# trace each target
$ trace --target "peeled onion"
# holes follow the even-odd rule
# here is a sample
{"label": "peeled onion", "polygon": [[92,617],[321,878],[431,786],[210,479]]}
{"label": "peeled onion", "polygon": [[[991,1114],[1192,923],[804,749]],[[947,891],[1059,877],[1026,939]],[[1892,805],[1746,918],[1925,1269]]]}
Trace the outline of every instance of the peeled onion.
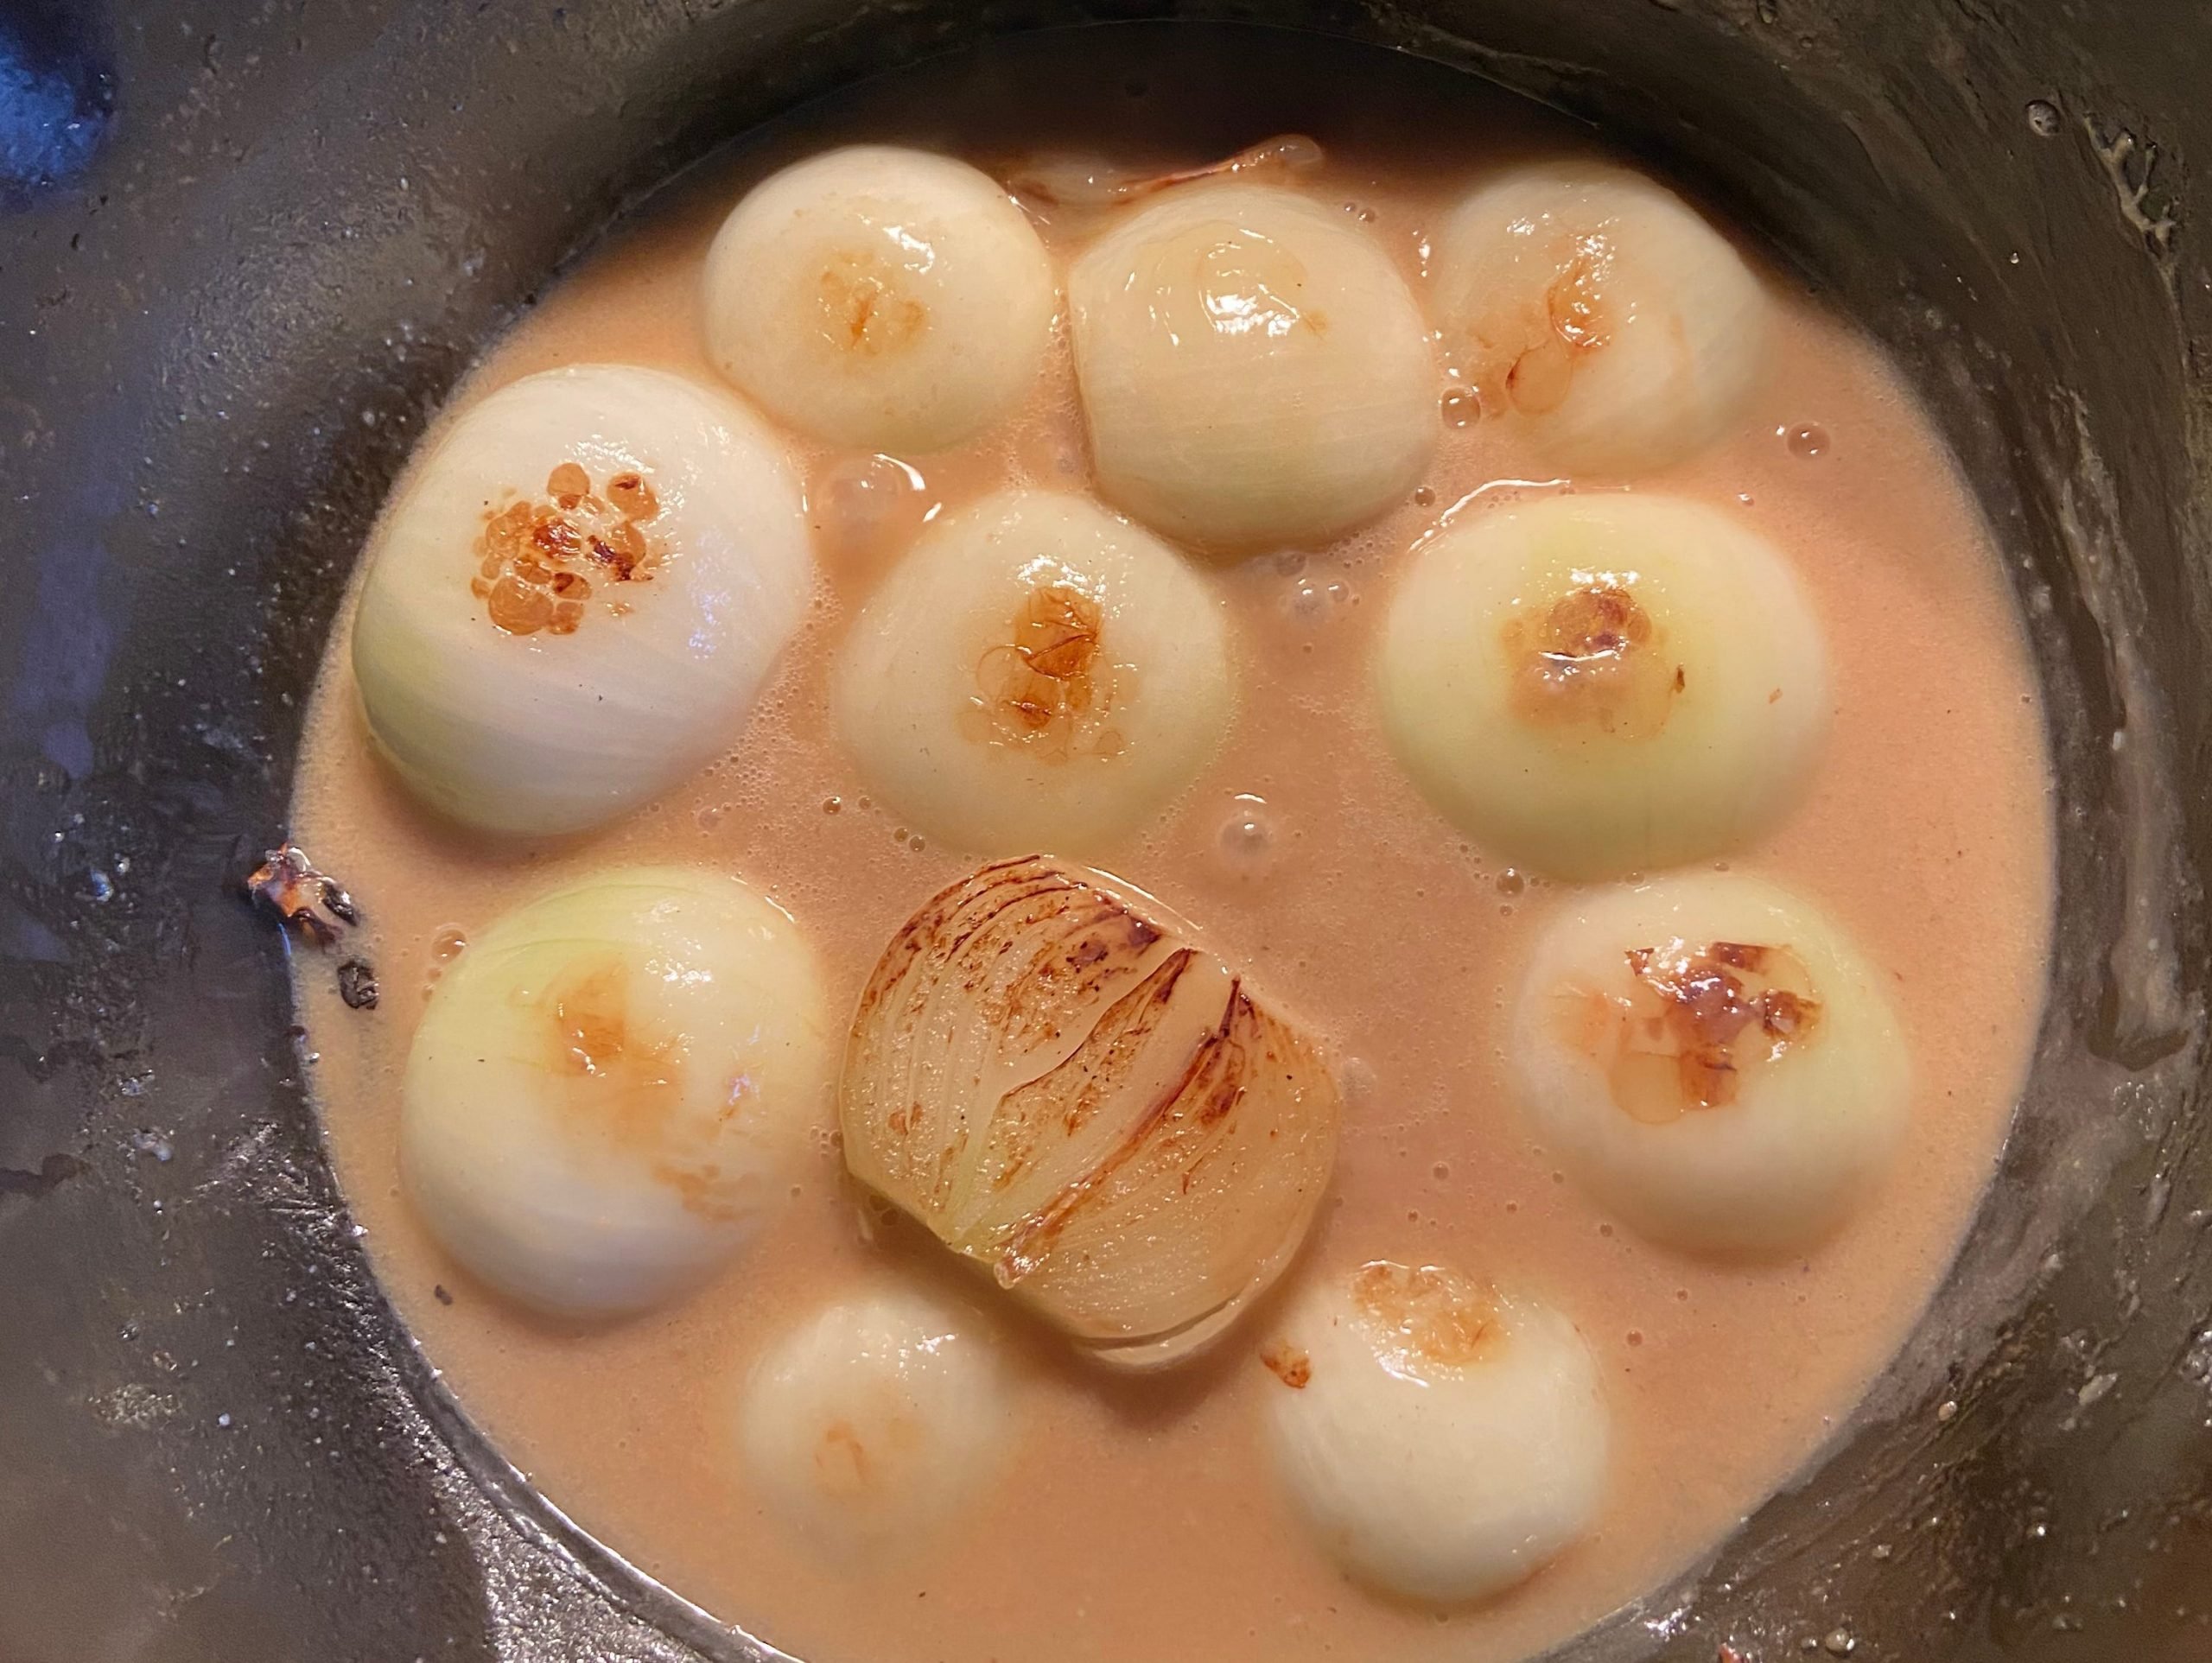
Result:
{"label": "peeled onion", "polygon": [[1340,1099],[1316,1044],[1254,999],[1230,967],[1196,946],[1142,894],[1088,870],[1034,857],[989,866],[936,897],[904,926],[873,973],[855,1022],[840,1095],[844,1150],[849,1170],[1103,1360],[1136,1368],[1179,1361],[1221,1332],[1286,1264],[1304,1235],[1332,1167]]}
{"label": "peeled onion", "polygon": [[980,855],[1007,855],[1040,847],[1081,854],[1141,822],[1188,786],[1220,746],[1232,714],[1233,668],[1223,604],[1180,557],[1148,534],[1080,498],[1030,490],[1001,492],[931,526],[867,603],[840,652],[832,694],[840,733],[876,793],[929,836]]}
{"label": "peeled onion", "polygon": [[1618,474],[1654,472],[1704,448],[1741,416],[1768,364],[1771,308],[1758,280],[1732,245],[1680,198],[1649,178],[1605,162],[1567,158],[1518,168],[1478,187],[1450,213],[1435,239],[1432,301],[1448,356],[1478,393],[1483,410],[1520,422],[1567,468]]}
{"label": "peeled onion", "polygon": [[728,217],[709,251],[704,282],[709,355],[722,372],[783,421],[826,441],[864,450],[915,454],[957,443],[1011,414],[1035,381],[1052,337],[1058,291],[1049,258],[1036,233],[1006,190],[977,169],[950,157],[893,147],[854,145],[789,166],[753,189]]}
{"label": "peeled onion", "polygon": [[1838,929],[1807,902],[1754,878],[1732,873],[1695,875],[1575,898],[1541,935],[1520,995],[1512,1058],[1525,1108],[1568,1172],[1641,1233],[1675,1246],[1712,1254],[1772,1255],[1809,1247],[1867,1199],[1888,1166],[1903,1133],[1912,1085],[1909,1057],[1876,972]]}
{"label": "peeled onion", "polygon": [[1455,824],[1513,863],[1572,879],[1621,877],[1726,852],[1770,829],[1797,802],[1828,731],[1830,694],[1822,633],[1804,593],[1781,552],[1728,514],[1687,499],[1641,494],[1558,497],[1487,512],[1419,547],[1385,619],[1376,672],[1382,713],[1391,746],[1421,789]]}
{"label": "peeled onion", "polygon": [[1167,193],[1105,233],[1073,266],[1069,279],[1076,363],[1100,488],[1110,501],[1166,536],[1233,553],[1285,542],[1325,540],[1380,512],[1414,486],[1440,435],[1439,384],[1426,326],[1406,284],[1383,249],[1344,213],[1277,187],[1231,183],[1192,185]]}
{"label": "peeled onion", "polygon": [[880,1553],[907,1547],[965,1505],[1005,1469],[1012,1451],[1014,1423],[1003,1365],[975,1315],[913,1290],[886,1287],[833,1304],[779,1338],[757,1363],[746,1382],[739,1414],[739,1445],[748,1476],[779,1514],[833,1552]]}
{"label": "peeled onion", "polygon": [[471,826],[508,834],[565,833],[597,826],[667,789],[734,739],[805,606],[813,575],[798,483],[772,432],[735,399],[670,374],[632,366],[597,365],[550,371],[516,381],[462,412],[409,473],[375,530],[353,632],[352,663],[372,739],[415,792],[435,808]]}
{"label": "peeled onion", "polygon": [[1438,1604],[1478,1601],[1524,1579],[1589,1527],[1602,1503],[1608,1472],[1609,1425],[1593,1361],[1571,1322],[1536,1299],[1509,1296],[1446,1266],[1412,1266],[1381,1260],[1315,1285],[1281,1319],[1279,1336],[1262,1354],[1281,1385],[1267,1395],[1268,1423],[1277,1471],[1325,1552],[1353,1575],[1390,1592]]}
{"label": "peeled onion", "polygon": [[550,1314],[590,1318],[639,1311],[671,1298],[715,1271],[753,1237],[786,1192],[789,1175],[830,1112],[832,1067],[825,1000],[813,955],[788,915],[732,876],[682,866],[612,870],[539,898],[499,918],[440,979],[414,1038],[401,1090],[400,1158],[404,1190],[429,1231],[468,1270],[505,1296]]}

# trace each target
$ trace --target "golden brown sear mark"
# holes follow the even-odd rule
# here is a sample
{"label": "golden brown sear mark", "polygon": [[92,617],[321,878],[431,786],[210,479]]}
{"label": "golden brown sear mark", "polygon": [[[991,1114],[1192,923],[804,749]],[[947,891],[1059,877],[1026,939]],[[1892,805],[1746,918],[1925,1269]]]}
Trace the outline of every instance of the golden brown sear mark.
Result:
{"label": "golden brown sear mark", "polygon": [[1738,1092],[1738,1050],[1747,1050],[1743,1060],[1771,1060],[1807,1035],[1819,1020],[1821,1006],[1812,997],[1805,967],[1786,949],[1716,941],[1700,952],[1663,953],[1656,949],[1631,949],[1627,955],[1630,972],[1661,1000],[1660,1019],[1675,1050],[1680,1096],[1685,1108],[1720,1108],[1734,1101]]}
{"label": "golden brown sear mark", "polygon": [[1353,1303],[1382,1342],[1378,1349],[1387,1362],[1418,1371],[1426,1367],[1459,1368],[1478,1362],[1503,1342],[1504,1336],[1497,1307],[1484,1289],[1469,1279],[1438,1266],[1411,1266],[1389,1260],[1375,1260],[1353,1272],[1349,1285]]}
{"label": "golden brown sear mark", "polygon": [[815,1465],[825,1488],[837,1494],[856,1495],[868,1488],[872,1482],[872,1460],[866,1444],[850,1422],[840,1417],[823,1427],[815,1448]]}
{"label": "golden brown sear mark", "polygon": [[[642,473],[627,470],[610,476],[601,494],[583,467],[570,460],[551,469],[541,499],[517,499],[486,512],[474,549],[478,562],[470,593],[486,604],[493,625],[512,635],[572,633],[580,626],[594,587],[648,581],[663,562],[665,552],[645,529],[661,511],[657,494]],[[614,601],[614,612],[627,610],[624,602]]]}
{"label": "golden brown sear mark", "polygon": [[1472,357],[1467,367],[1484,412],[1512,410],[1530,416],[1548,415],[1566,403],[1578,367],[1608,344],[1602,293],[1611,265],[1611,251],[1601,236],[1584,236],[1572,239],[1539,301],[1485,314],[1472,330]]}
{"label": "golden brown sear mark", "polygon": [[1053,581],[1028,587],[1010,624],[1011,641],[987,650],[976,664],[980,737],[1020,745],[1051,760],[1078,755],[1109,757],[1118,753],[1124,741],[1110,723],[1116,696],[1128,671],[1113,664],[1103,651],[1104,614],[1098,600],[1071,583]]}
{"label": "golden brown sear mark", "polygon": [[1584,991],[1567,995],[1568,1019],[1584,1025],[1572,1037],[1605,1066],[1613,1098],[1623,1112],[1643,1124],[1666,1125],[1691,1112],[1722,1108],[1738,1100],[1746,1072],[1776,1061],[1816,1030],[1823,1012],[1803,962],[1789,948],[1717,941],[1698,949],[1677,941],[1664,947],[1630,949],[1625,955],[1634,989],[1626,1000]]}
{"label": "golden brown sear mark", "polygon": [[631,967],[619,954],[581,964],[548,986],[533,1001],[545,1012],[543,1039],[548,1071],[566,1085],[560,1099],[576,1132],[642,1160],[652,1179],[672,1190],[687,1210],[711,1221],[726,1221],[743,1214],[742,1176],[725,1171],[721,1157],[719,1133],[750,1105],[745,1079],[733,1082],[721,1111],[709,1121],[684,1114],[689,1053],[682,1034],[659,1031],[639,1018],[631,999]]}
{"label": "golden brown sear mark", "polygon": [[1565,403],[1580,363],[1604,345],[1599,325],[1599,288],[1605,263],[1597,250],[1584,243],[1546,289],[1540,339],[1517,358],[1505,374],[1505,390],[1515,409],[1528,415],[1546,415]]}
{"label": "golden brown sear mark", "polygon": [[870,254],[846,251],[836,255],[818,275],[817,293],[824,335],[836,347],[858,357],[876,358],[906,348],[925,333],[929,322],[928,308],[921,301],[902,289],[899,268]]}
{"label": "golden brown sear mark", "polygon": [[1650,738],[1666,726],[1675,696],[1687,689],[1686,670],[1666,655],[1663,634],[1626,584],[1611,574],[1576,574],[1575,586],[1542,611],[1517,613],[1507,621],[1501,634],[1509,667],[1511,708],[1520,719],[1539,727],[1593,729],[1604,736],[1634,739]]}
{"label": "golden brown sear mark", "polygon": [[1283,1342],[1275,1342],[1262,1350],[1261,1357],[1262,1363],[1287,1387],[1294,1390],[1302,1390],[1310,1383],[1313,1370],[1309,1355],[1303,1350]]}

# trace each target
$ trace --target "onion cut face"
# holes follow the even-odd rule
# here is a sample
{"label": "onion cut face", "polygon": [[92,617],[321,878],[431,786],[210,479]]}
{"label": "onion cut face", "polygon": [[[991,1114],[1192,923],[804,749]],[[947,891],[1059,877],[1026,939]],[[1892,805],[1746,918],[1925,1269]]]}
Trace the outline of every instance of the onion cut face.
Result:
{"label": "onion cut face", "polygon": [[840,1101],[845,1157],[850,1171],[1103,1361],[1136,1368],[1178,1362],[1223,1331],[1286,1265],[1303,1237],[1333,1166],[1340,1101],[1319,1047],[1249,993],[1240,976],[1136,892],[1090,870],[1033,857],[990,865],[935,897],[899,930],[864,991],[849,1048]]}

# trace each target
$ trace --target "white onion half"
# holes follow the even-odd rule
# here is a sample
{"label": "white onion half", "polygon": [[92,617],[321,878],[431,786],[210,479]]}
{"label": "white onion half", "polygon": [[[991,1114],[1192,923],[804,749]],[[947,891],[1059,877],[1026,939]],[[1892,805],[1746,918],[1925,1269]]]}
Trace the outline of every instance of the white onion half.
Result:
{"label": "white onion half", "polygon": [[1377,659],[1377,689],[1389,743],[1419,787],[1453,822],[1510,862],[1560,876],[1588,879],[1648,872],[1739,847],[1773,827],[1799,801],[1829,730],[1831,696],[1822,631],[1787,560],[1765,540],[1723,511],[1685,499],[1643,494],[1560,497],[1485,512],[1420,546],[1389,607]]}
{"label": "white onion half", "polygon": [[791,1171],[830,1113],[833,1057],[818,968],[790,917],[734,877],[683,866],[613,870],[542,897],[499,918],[441,978],[414,1038],[402,1089],[400,1152],[404,1190],[429,1232],[472,1273],[518,1302],[554,1315],[593,1318],[642,1310],[683,1292],[744,1247],[784,1196]]}
{"label": "white onion half", "polygon": [[1603,1501],[1609,1469],[1610,1427],[1592,1358],[1571,1322],[1540,1301],[1503,1294],[1447,1267],[1376,1261],[1313,1285],[1278,1322],[1278,1336],[1263,1352],[1280,1388],[1268,1389],[1267,1423],[1277,1472],[1323,1549],[1343,1568],[1377,1588],[1427,1603],[1450,1604],[1484,1599],[1525,1578],[1589,1528]]}
{"label": "white onion half", "polygon": [[1673,1246],[1710,1254],[1770,1256],[1808,1248],[1869,1198],[1890,1165],[1904,1132],[1913,1076],[1905,1045],[1875,970],[1841,932],[1809,904],[1756,878],[1734,873],[1695,875],[1573,898],[1541,934],[1519,999],[1511,1058],[1525,1108],[1560,1163],[1599,1200],[1642,1233]]}
{"label": "white onion half", "polygon": [[1656,471],[1704,448],[1740,418],[1767,367],[1771,339],[1770,304],[1758,280],[1732,245],[1680,198],[1650,179],[1607,162],[1567,158],[1515,168],[1478,187],[1448,215],[1435,239],[1431,301],[1447,354],[1481,397],[1483,409],[1522,423],[1568,469],[1627,475]]}
{"label": "white onion half", "polygon": [[1233,714],[1234,666],[1223,603],[1179,556],[1146,532],[1077,497],[1021,490],[1001,492],[931,526],[867,603],[840,651],[831,693],[840,733],[874,790],[929,836],[981,855],[1006,855],[1042,847],[1067,855],[1090,853],[1154,815],[1188,785],[1219,747]]}
{"label": "white onion half", "polygon": [[1134,1368],[1177,1362],[1218,1335],[1284,1266],[1303,1237],[1333,1165],[1339,1106],[1337,1085],[1314,1044],[1256,1000],[1227,964],[1198,948],[1145,897],[1091,871],[1034,858],[991,865],[936,897],[904,926],[874,970],[855,1020],[840,1095],[844,1150],[849,1170],[1102,1360]]}
{"label": "white onion half", "polygon": [[1076,362],[1101,492],[1118,506],[1172,538],[1233,553],[1282,543],[1323,541],[1380,512],[1414,486],[1440,433],[1440,384],[1426,325],[1401,275],[1382,247],[1344,213],[1280,187],[1225,182],[1171,190],[1108,231],[1076,263],[1069,276]]}
{"label": "white onion half", "polygon": [[779,1337],[754,1366],[745,1384],[738,1416],[739,1448],[747,1477],[778,1514],[833,1555],[875,1556],[910,1551],[983,1491],[1007,1469],[1016,1428],[1006,1373],[988,1330],[976,1315],[912,1289],[883,1287],[833,1304]]}
{"label": "white onion half", "polygon": [[1036,233],[1007,191],[977,169],[950,157],[887,146],[855,146],[832,150],[785,168],[753,189],[729,215],[709,251],[704,283],[709,351],[719,370],[785,422],[836,444],[913,455],[957,443],[1013,413],[1036,380],[1052,333],[1058,291],[1049,258]]}
{"label": "white onion half", "polygon": [[734,739],[805,606],[813,579],[798,483],[772,432],[734,399],[670,374],[632,366],[594,365],[547,371],[514,382],[461,413],[410,470],[374,532],[353,634],[352,663],[373,739],[416,793],[436,809],[474,827],[508,834],[566,833],[600,825],[665,790]]}

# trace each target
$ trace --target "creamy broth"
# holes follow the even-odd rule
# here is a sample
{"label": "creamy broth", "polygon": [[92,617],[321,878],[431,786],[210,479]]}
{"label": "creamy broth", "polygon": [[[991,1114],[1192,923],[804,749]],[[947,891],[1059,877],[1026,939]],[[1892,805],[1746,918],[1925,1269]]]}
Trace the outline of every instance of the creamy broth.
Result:
{"label": "creamy broth", "polygon": [[[1065,335],[1021,418],[959,451],[912,460],[920,479],[796,439],[823,574],[808,622],[728,754],[664,799],[586,838],[502,847],[435,822],[371,757],[340,625],[311,714],[294,831],[368,914],[352,949],[375,963],[384,998],[373,1012],[343,1007],[324,956],[301,955],[301,990],[330,1149],[386,1289],[469,1414],[557,1506],[656,1578],[788,1652],[822,1660],[1517,1658],[1569,1634],[1698,1558],[1817,1450],[1898,1345],[1950,1258],[2002,1141],[2039,1013],[2050,903],[2050,790],[2037,701],[1999,559],[1929,423],[1876,350],[1783,276],[1769,276],[1780,321],[1773,365],[1749,412],[1720,444],[1647,485],[1721,505],[1786,550],[1828,637],[1835,725],[1809,795],[1778,830],[1725,863],[1774,878],[1827,909],[1889,978],[1916,1074],[1905,1148],[1839,1233],[1808,1254],[1755,1266],[1719,1265],[1657,1248],[1611,1222],[1534,1139],[1503,1066],[1511,1006],[1532,936],[1568,891],[1491,861],[1428,808],[1383,746],[1370,686],[1376,632],[1408,549],[1446,518],[1562,487],[1510,422],[1450,425],[1419,491],[1338,545],[1205,569],[1230,605],[1241,703],[1224,750],[1186,797],[1098,862],[1160,895],[1326,1035],[1346,1062],[1347,1114],[1332,1193],[1286,1285],[1378,1258],[1452,1264],[1537,1292],[1573,1318],[1599,1360],[1614,1427],[1611,1484],[1595,1529],[1528,1583],[1489,1603],[1439,1615],[1370,1594],[1323,1558],[1281,1495],[1260,1438],[1271,1299],[1198,1362],[1156,1378],[1105,1376],[845,1181],[830,1126],[779,1220],[717,1281],[664,1310],[597,1327],[537,1319],[484,1290],[428,1239],[397,1187],[398,1084],[412,1030],[451,943],[559,879],[622,860],[699,861],[740,874],[788,909],[818,949],[842,1016],[898,924],[975,860],[919,840],[870,799],[830,728],[825,679],[843,626],[925,514],[1010,482],[1083,489],[1089,469]],[[1077,145],[1120,161],[1188,166],[1285,130],[1313,134],[1327,159],[1300,187],[1362,217],[1420,290],[1427,228],[1467,181],[1502,159],[1574,149],[1580,137],[1446,77],[1282,41],[1198,30],[1182,45],[1032,41],[910,72],[805,113],[684,181],[557,284],[469,378],[455,409],[535,370],[595,359],[659,366],[712,383],[698,319],[701,263],[716,225],[748,183],[792,157],[855,136],[926,144],[999,173],[1033,150]],[[734,1449],[736,1405],[749,1365],[774,1336],[842,1292],[899,1277],[928,1281],[965,1304],[1016,1363],[1019,1450],[1004,1478],[938,1532],[865,1559],[825,1555],[749,1494]],[[1060,260],[1097,222],[1056,213],[1040,228]]]}

